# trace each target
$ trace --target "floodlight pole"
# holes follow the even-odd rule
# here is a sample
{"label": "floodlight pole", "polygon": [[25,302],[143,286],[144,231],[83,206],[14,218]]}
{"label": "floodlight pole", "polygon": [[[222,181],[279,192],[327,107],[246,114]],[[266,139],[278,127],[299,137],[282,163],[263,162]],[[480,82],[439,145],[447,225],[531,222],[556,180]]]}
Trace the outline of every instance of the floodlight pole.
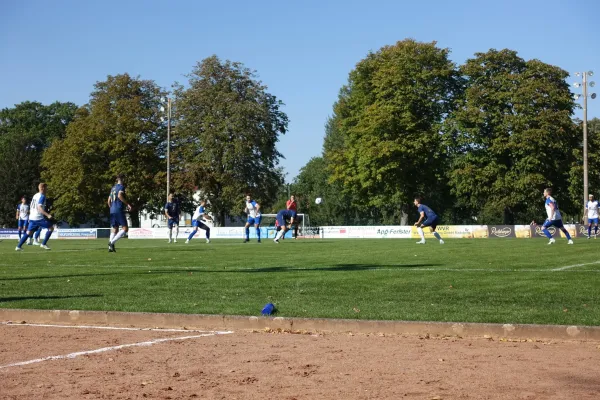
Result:
{"label": "floodlight pole", "polygon": [[171,122],[171,99],[172,98],[168,97],[167,108],[167,121],[168,119],[167,128],[167,203],[170,192],[170,144]]}

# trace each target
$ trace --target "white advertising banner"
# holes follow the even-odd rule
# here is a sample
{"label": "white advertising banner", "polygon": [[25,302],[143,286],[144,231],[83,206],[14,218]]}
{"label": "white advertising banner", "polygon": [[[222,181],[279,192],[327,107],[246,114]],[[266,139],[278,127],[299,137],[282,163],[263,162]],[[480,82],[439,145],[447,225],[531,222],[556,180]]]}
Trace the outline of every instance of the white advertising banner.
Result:
{"label": "white advertising banner", "polygon": [[323,238],[394,238],[398,239],[403,238],[411,238],[411,226],[330,226],[330,227],[321,227]]}

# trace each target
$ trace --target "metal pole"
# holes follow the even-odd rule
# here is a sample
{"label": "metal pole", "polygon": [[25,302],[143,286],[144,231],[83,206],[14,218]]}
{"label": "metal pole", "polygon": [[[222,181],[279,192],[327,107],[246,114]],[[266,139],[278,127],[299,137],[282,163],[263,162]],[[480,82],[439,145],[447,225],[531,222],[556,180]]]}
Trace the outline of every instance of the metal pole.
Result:
{"label": "metal pole", "polygon": [[[584,195],[584,208],[587,204],[588,198],[588,153],[587,144],[588,140],[587,133],[587,72],[583,72],[583,169],[584,177],[583,175]],[[584,218],[585,220],[585,213]]]}
{"label": "metal pole", "polygon": [[168,197],[170,193],[170,142],[171,120],[171,99],[169,96],[168,101],[168,111],[167,116],[168,120],[167,141],[167,200],[168,202]]}

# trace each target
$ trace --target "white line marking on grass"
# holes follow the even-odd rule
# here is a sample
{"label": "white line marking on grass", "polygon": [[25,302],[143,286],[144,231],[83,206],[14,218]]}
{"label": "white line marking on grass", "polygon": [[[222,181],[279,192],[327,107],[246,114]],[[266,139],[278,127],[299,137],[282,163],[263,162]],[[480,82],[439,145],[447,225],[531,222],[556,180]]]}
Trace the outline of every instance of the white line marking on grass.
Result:
{"label": "white line marking on grass", "polygon": [[193,339],[210,336],[220,335],[234,333],[230,331],[219,331],[205,334],[172,338],[157,339],[148,341],[122,345],[107,347],[86,351],[75,352],[64,355],[50,356],[26,361],[18,362],[0,366],[1,369],[18,366],[22,366],[47,361],[65,359],[72,359],[80,356],[100,353],[132,347],[151,346],[155,344],[172,341],[177,341]]}
{"label": "white line marking on grass", "polygon": [[[11,326],[21,326],[42,327],[65,328],[89,329],[110,330],[140,331],[167,332],[195,332],[214,333],[214,331],[210,331],[193,329],[178,329],[156,328],[141,328],[123,327],[101,326],[73,325],[42,324],[26,323],[15,323],[10,321],[8,322],[0,322],[0,325]],[[232,332],[227,331],[228,334]],[[219,331],[218,334],[222,334]]]}
{"label": "white line marking on grass", "polygon": [[600,264],[600,261],[597,261],[593,262],[585,263],[570,265],[552,269],[552,271],[562,271],[567,270],[578,267],[587,265],[591,265]]}

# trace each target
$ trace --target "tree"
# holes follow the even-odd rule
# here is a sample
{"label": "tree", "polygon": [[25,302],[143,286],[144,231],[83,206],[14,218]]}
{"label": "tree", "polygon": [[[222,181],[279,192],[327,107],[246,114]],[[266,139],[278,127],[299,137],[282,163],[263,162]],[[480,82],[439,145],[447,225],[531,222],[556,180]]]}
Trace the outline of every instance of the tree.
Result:
{"label": "tree", "polygon": [[257,80],[255,72],[244,67],[242,63],[227,61],[223,62],[213,55],[197,64],[190,75],[187,89],[180,85],[175,89],[176,105],[175,111],[176,119],[173,136],[174,172],[174,183],[179,190],[199,189],[209,200],[218,223],[224,224],[226,216],[242,214],[244,195],[248,192],[266,208],[276,199],[278,189],[283,183],[283,175],[278,165],[281,155],[276,149],[277,137],[287,131],[288,119],[285,113],[280,110],[283,104],[267,91],[267,87]]}
{"label": "tree", "polygon": [[571,150],[577,146],[575,127],[571,119],[574,107],[572,95],[566,82],[567,72],[557,67],[535,60],[526,61],[510,50],[491,50],[486,53],[478,53],[459,68],[466,81],[464,95],[453,114],[446,122],[446,142],[452,151],[453,163],[448,175],[453,192],[457,197],[459,204],[471,210],[481,223],[525,223],[540,215],[541,193],[544,187],[553,187],[563,209],[572,211],[572,203],[568,195],[570,167],[573,159]]}
{"label": "tree", "polygon": [[127,74],[108,76],[107,81],[97,82],[89,103],[78,110],[74,121],[68,126],[65,138],[54,142],[44,153],[42,165],[45,169],[42,176],[48,181],[50,194],[55,198],[53,215],[73,225],[92,221],[99,223],[105,220],[109,211],[106,204],[107,197],[118,173],[126,175],[127,194],[135,209],[131,214],[133,226],[139,226],[139,210],[156,211],[164,202],[165,162],[164,151],[166,140],[166,133],[159,114],[158,107],[163,92],[153,81],[133,78]]}
{"label": "tree", "polygon": [[[588,193],[594,195],[596,199],[600,199],[600,119],[594,118],[587,122],[588,138]],[[573,165],[570,172],[570,185],[569,189],[573,203],[578,215],[583,211],[582,203],[583,199],[583,128],[582,121],[577,121],[577,139],[580,143],[574,150],[573,154],[574,158]]]}
{"label": "tree", "polygon": [[16,206],[21,196],[26,195],[30,198],[37,190],[37,186],[40,181],[40,163],[43,151],[55,140],[65,136],[66,127],[73,118],[77,107],[72,103],[62,103],[58,102],[48,105],[43,105],[38,102],[25,102],[17,105],[13,108],[5,108],[0,111],[0,170],[2,174],[0,181],[0,224],[13,225]]}
{"label": "tree", "polygon": [[455,66],[448,58],[449,50],[437,48],[435,43],[422,43],[408,39],[385,47],[361,60],[350,74],[348,84],[342,88],[334,108],[335,134],[326,140],[324,156],[332,173],[332,181],[340,183],[356,205],[368,210],[374,208],[380,212],[381,221],[385,223],[397,223],[411,208],[413,194],[420,193],[431,199],[431,207],[442,206],[448,192],[443,175],[444,168],[448,163],[440,132],[442,123],[446,115],[452,110],[454,98],[461,89]]}

